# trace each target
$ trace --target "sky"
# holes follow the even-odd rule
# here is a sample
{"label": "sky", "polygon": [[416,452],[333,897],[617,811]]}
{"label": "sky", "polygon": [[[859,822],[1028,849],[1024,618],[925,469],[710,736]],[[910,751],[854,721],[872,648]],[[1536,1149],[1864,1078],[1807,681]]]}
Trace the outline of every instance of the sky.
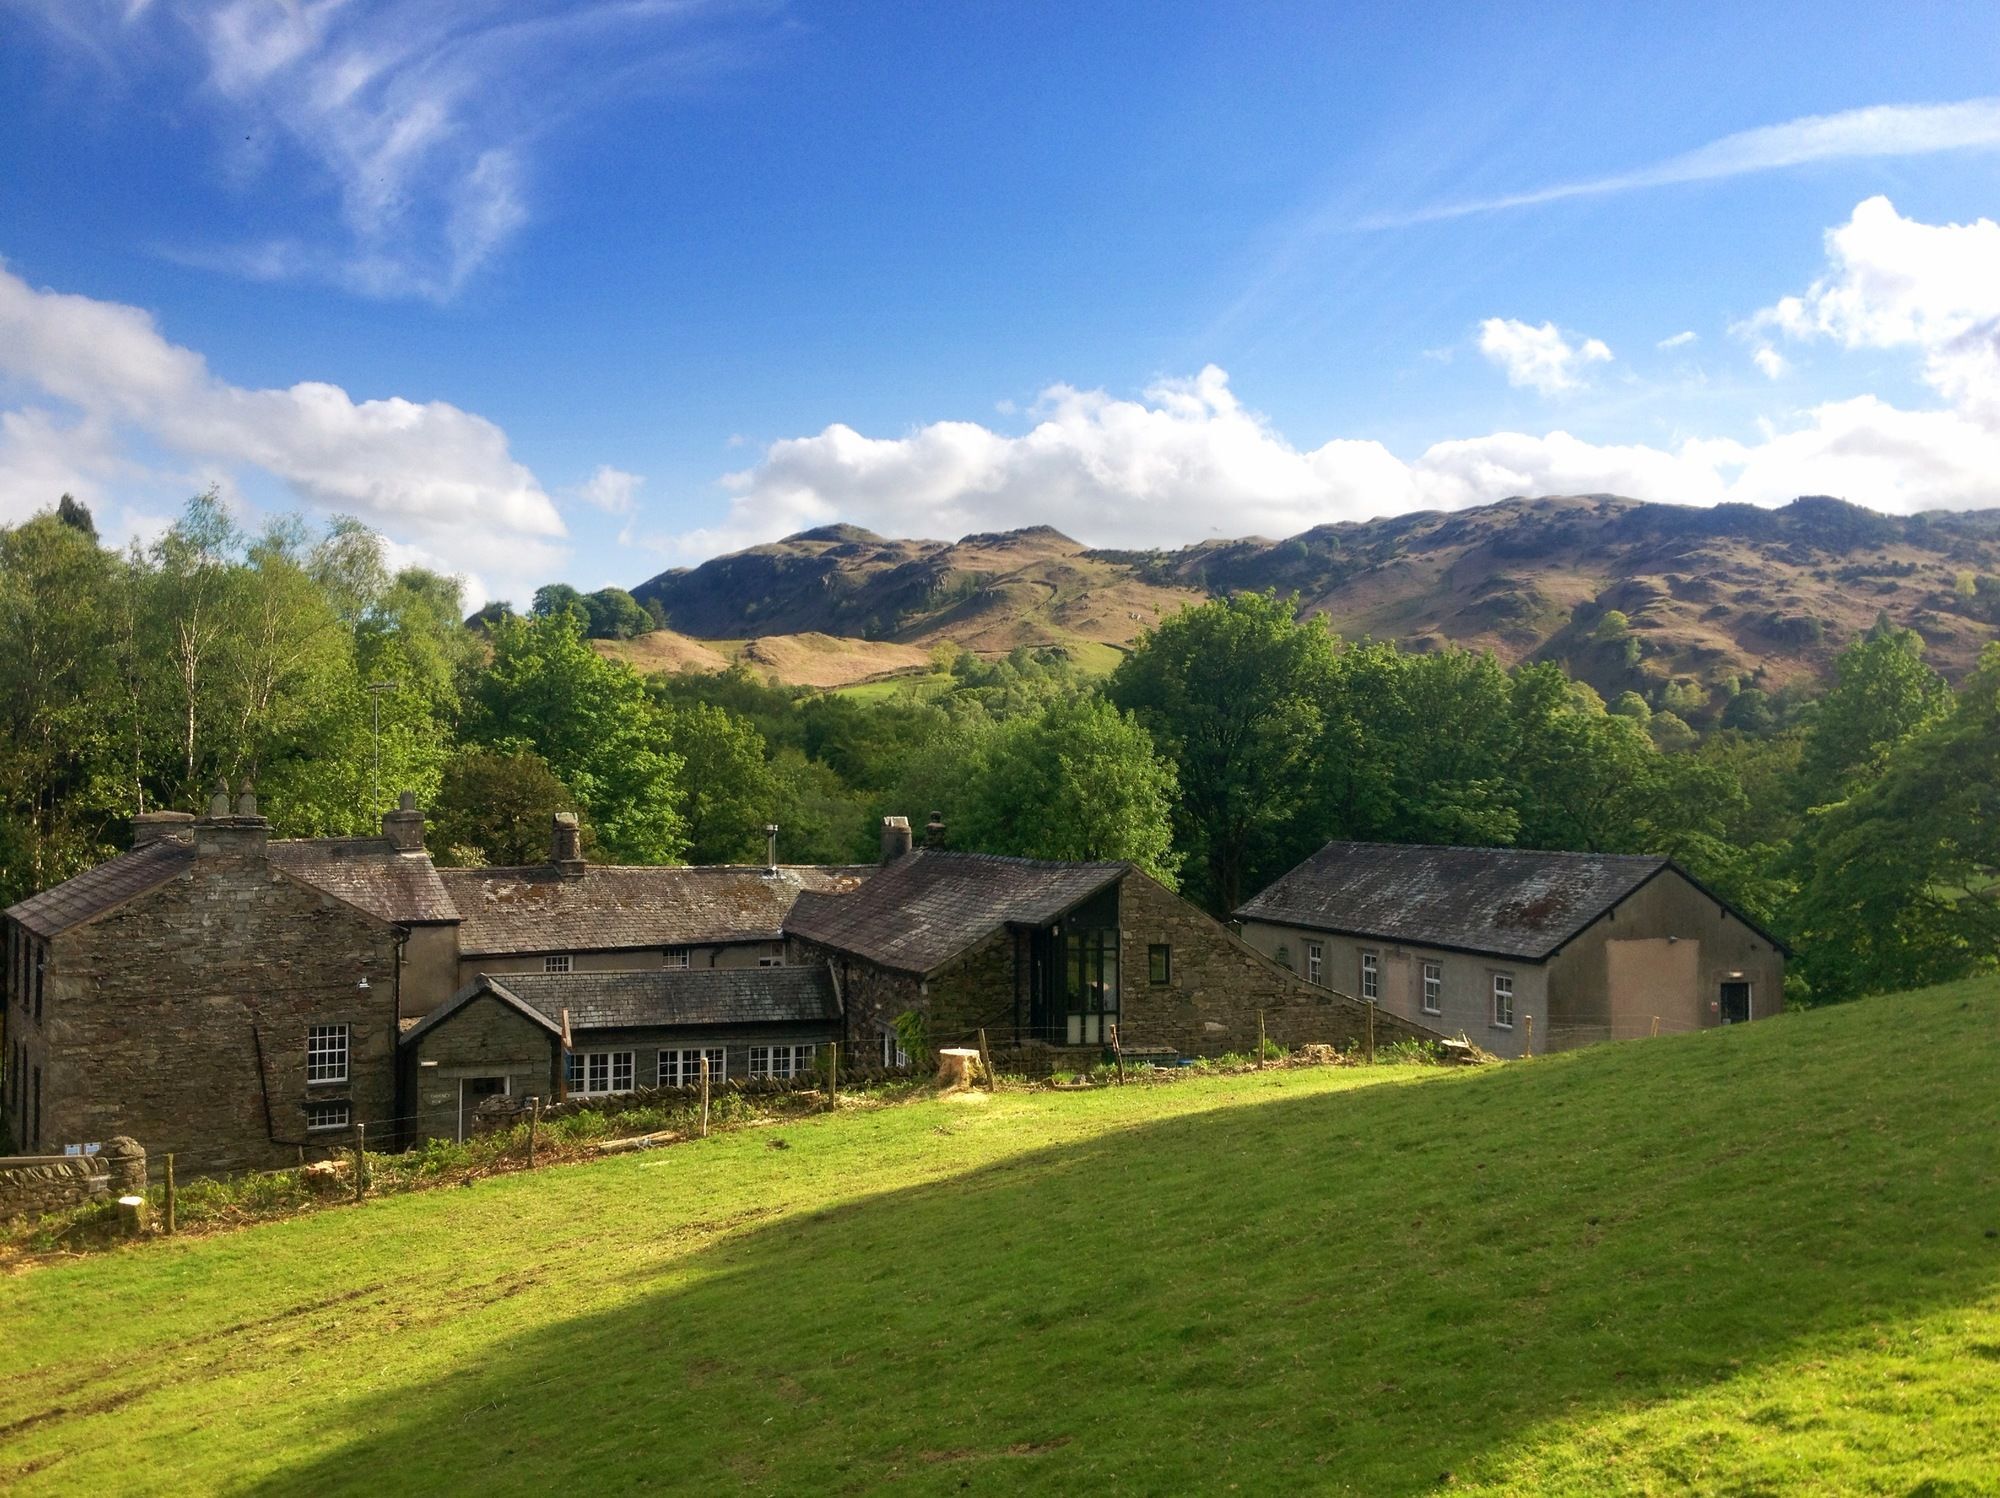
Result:
{"label": "sky", "polygon": [[1893,513],[2000,503],[2000,6],[1980,3],[1268,4],[787,4],[780,1],[0,0],[0,525],[76,494],[112,540],[146,542],[210,484],[254,527],[279,514],[356,515],[387,536],[394,560],[461,573],[470,599],[526,599],[540,582],[631,586],[663,569],[836,520],[912,537],[1052,524],[1092,545],[1166,546],[1534,494],[1608,492],[1693,505],[1831,493]]}

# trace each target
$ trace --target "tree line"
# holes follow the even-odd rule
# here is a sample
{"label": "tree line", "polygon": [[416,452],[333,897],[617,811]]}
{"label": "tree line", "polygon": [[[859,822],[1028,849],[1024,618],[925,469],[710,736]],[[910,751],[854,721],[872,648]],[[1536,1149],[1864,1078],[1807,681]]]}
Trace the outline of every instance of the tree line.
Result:
{"label": "tree line", "polygon": [[1249,593],[1182,610],[1139,640],[1107,679],[1084,676],[1060,650],[1021,650],[997,661],[941,646],[933,673],[903,686],[834,694],[772,684],[746,671],[644,677],[591,642],[652,627],[622,590],[541,589],[525,617],[497,604],[466,621],[458,582],[422,569],[389,570],[381,540],[352,519],[313,532],[293,517],[246,535],[211,492],[149,545],[108,550],[74,501],[0,533],[0,903],[54,883],[123,847],[136,811],[200,807],[216,780],[253,780],[279,836],[370,833],[399,790],[413,790],[430,813],[431,850],[445,863],[535,863],[546,856],[550,814],[578,811],[592,857],[619,862],[738,862],[761,857],[765,823],[778,822],[787,862],[869,861],[882,814],[943,814],[952,846],[1043,858],[1127,858],[1222,914],[1330,838],[1666,854],[1795,946],[1794,998],[1834,999],[1990,969],[2000,948],[2000,645],[1955,692],[1923,662],[1921,638],[1884,621],[1845,649],[1821,698],[1754,699],[1704,734],[1635,695],[1610,704],[1547,662],[1506,668],[1489,654],[1340,639],[1285,599]]}

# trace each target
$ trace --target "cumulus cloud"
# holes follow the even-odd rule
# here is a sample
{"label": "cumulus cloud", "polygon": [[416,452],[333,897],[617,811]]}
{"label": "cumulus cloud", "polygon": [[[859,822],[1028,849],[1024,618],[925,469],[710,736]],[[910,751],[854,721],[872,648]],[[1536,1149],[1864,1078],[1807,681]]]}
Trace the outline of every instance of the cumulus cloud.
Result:
{"label": "cumulus cloud", "polygon": [[611,515],[630,515],[636,507],[637,492],[646,480],[642,475],[620,470],[609,465],[599,465],[589,480],[570,491],[576,498]]}
{"label": "cumulus cloud", "polygon": [[1552,321],[1538,326],[1511,319],[1489,318],[1480,324],[1479,349],[1492,363],[1504,370],[1511,386],[1535,389],[1545,395],[1555,395],[1581,387],[1581,371],[1590,364],[1611,361],[1611,350],[1599,339],[1587,337],[1573,346]]}
{"label": "cumulus cloud", "polygon": [[1761,373],[1773,381],[1780,379],[1790,370],[1789,362],[1775,349],[1767,345],[1755,349],[1752,355],[1752,361]]}
{"label": "cumulus cloud", "polygon": [[1923,354],[1925,379],[1954,406],[2000,425],[2000,223],[1983,218],[1968,224],[1928,224],[1901,216],[1888,198],[1876,195],[1856,206],[1848,222],[1827,233],[1828,270],[1801,295],[1786,297],[1751,318],[1744,330],[1754,335],[1777,333],[1800,341],[1827,340],[1849,349],[1912,349]]}
{"label": "cumulus cloud", "polygon": [[68,489],[86,498],[126,499],[134,489],[187,488],[188,473],[159,474],[149,465],[151,452],[171,454],[203,478],[230,478],[240,470],[261,470],[314,510],[353,514],[430,553],[513,568],[555,561],[565,526],[533,473],[512,458],[505,433],[490,421],[443,402],[353,398],[337,385],[306,381],[281,389],[250,389],[229,384],[210,371],[201,355],[162,336],[150,315],[137,307],[36,288],[0,267],[0,385],[32,394],[0,417],[0,519],[17,519]]}
{"label": "cumulus cloud", "polygon": [[554,125],[609,97],[729,62],[729,35],[713,17],[730,11],[657,0],[522,0],[470,7],[423,0],[244,0],[81,7],[72,0],[27,0],[59,45],[80,52],[110,71],[198,78],[183,107],[212,116],[226,152],[218,168],[239,179],[301,185],[338,205],[324,232],[177,247],[177,257],[263,279],[310,277],[369,295],[449,298],[528,221],[532,155]]}
{"label": "cumulus cloud", "polygon": [[1692,330],[1684,330],[1659,341],[1655,347],[1661,350],[1672,350],[1689,346],[1697,342],[1699,335]]}

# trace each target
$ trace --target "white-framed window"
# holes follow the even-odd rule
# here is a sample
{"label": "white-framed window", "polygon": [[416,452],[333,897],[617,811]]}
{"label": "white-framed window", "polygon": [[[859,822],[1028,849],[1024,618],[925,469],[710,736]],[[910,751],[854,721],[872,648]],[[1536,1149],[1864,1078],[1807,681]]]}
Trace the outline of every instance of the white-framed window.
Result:
{"label": "white-framed window", "polygon": [[763,968],[776,968],[785,966],[784,944],[780,942],[772,942],[766,952],[759,956],[758,965]]}
{"label": "white-framed window", "polygon": [[1496,1027],[1512,1029],[1514,1023],[1514,980],[1511,974],[1495,973],[1492,977],[1492,993],[1493,1023]]}
{"label": "white-framed window", "polygon": [[748,1074],[752,1079],[761,1077],[788,1078],[810,1071],[815,1063],[817,1046],[810,1044],[791,1045],[780,1044],[765,1046],[752,1046],[748,1048]]}
{"label": "white-framed window", "polygon": [[691,956],[690,949],[686,947],[669,947],[663,950],[662,967],[669,969],[688,969],[691,965]]}
{"label": "white-framed window", "polygon": [[305,1124],[309,1132],[340,1130],[348,1128],[351,1123],[351,1105],[347,1100],[308,1103],[305,1108]]}
{"label": "white-framed window", "polygon": [[543,971],[547,973],[566,974],[573,971],[573,963],[571,954],[545,954]]}
{"label": "white-framed window", "polygon": [[701,1060],[705,1054],[709,1065],[709,1080],[712,1086],[720,1084],[726,1078],[726,1047],[664,1049],[658,1052],[658,1087],[691,1087],[699,1085],[701,1078]]}
{"label": "white-framed window", "polygon": [[881,1036],[882,1064],[886,1067],[907,1067],[910,1063],[910,1058],[894,1029],[884,1026]]}
{"label": "white-framed window", "polygon": [[1360,956],[1360,976],[1361,998],[1372,1003],[1380,1000],[1380,958],[1377,952],[1363,952]]}
{"label": "white-framed window", "polygon": [[344,1023],[336,1024],[317,1024],[308,1026],[306,1065],[306,1080],[309,1085],[335,1084],[347,1082],[348,1076],[350,1026]]}
{"label": "white-framed window", "polygon": [[569,1094],[579,1096],[602,1095],[634,1091],[635,1052],[623,1051],[569,1052],[566,1057],[566,1075]]}
{"label": "white-framed window", "polygon": [[1422,972],[1422,1009],[1425,1013],[1436,1014],[1441,1012],[1442,977],[1442,964],[1437,962],[1424,962]]}
{"label": "white-framed window", "polygon": [[1324,952],[1323,943],[1309,941],[1304,944],[1306,960],[1306,978],[1309,983],[1320,986],[1323,982]]}

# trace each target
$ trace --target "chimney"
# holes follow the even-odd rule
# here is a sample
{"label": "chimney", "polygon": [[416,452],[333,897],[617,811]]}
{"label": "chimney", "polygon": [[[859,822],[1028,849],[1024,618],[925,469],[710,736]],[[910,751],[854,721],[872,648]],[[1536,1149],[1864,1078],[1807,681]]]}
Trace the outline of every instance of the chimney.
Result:
{"label": "chimney", "polygon": [[579,824],[576,814],[571,812],[559,812],[554,815],[552,826],[551,861],[564,878],[577,878],[583,875],[587,865],[581,853]]}
{"label": "chimney", "polygon": [[779,828],[776,823],[765,825],[765,832],[767,843],[767,873],[775,875],[778,868],[778,840]]}
{"label": "chimney", "polygon": [[947,846],[945,821],[941,812],[933,811],[929,816],[925,831],[924,846],[930,849],[942,849]]}
{"label": "chimney", "polygon": [[185,831],[196,820],[191,813],[172,811],[141,812],[132,818],[132,848],[137,849]]}
{"label": "chimney", "polygon": [[197,857],[238,856],[264,856],[269,836],[269,822],[257,813],[254,793],[246,778],[232,810],[232,800],[226,779],[219,776],[207,815],[194,820],[192,826]]}
{"label": "chimney", "polygon": [[384,813],[381,819],[382,834],[395,852],[421,853],[425,851],[424,841],[425,823],[424,815],[417,807],[414,792],[406,790],[401,793],[397,809]]}
{"label": "chimney", "polygon": [[910,852],[912,848],[912,835],[908,819],[902,816],[885,816],[882,821],[881,836],[881,862],[887,864]]}

